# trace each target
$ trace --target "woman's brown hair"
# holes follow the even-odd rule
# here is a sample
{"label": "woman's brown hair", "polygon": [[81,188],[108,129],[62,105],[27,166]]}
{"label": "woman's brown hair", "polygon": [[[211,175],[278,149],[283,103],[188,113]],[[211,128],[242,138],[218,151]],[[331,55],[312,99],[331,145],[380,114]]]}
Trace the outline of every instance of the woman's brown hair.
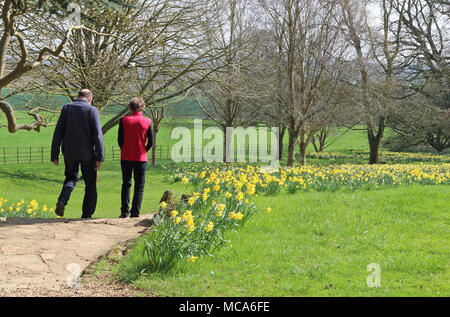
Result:
{"label": "woman's brown hair", "polygon": [[145,108],[145,101],[140,97],[133,97],[130,102],[129,105],[130,110],[134,112],[139,111],[143,111]]}

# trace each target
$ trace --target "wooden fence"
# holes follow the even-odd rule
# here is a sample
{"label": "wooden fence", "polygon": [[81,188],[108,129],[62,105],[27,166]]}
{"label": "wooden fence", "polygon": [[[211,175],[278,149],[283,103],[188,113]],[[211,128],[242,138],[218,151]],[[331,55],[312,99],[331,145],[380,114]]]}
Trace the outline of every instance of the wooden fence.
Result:
{"label": "wooden fence", "polygon": [[[51,152],[50,147],[0,147],[0,165],[9,164],[46,164],[50,162]],[[165,144],[156,146],[156,161],[172,161],[171,150],[172,152],[172,145]],[[110,145],[105,145],[105,161],[120,161],[120,149],[118,146]],[[251,151],[259,151],[255,146],[249,146],[247,145],[244,150],[246,154],[246,160],[250,152]],[[193,147],[191,149],[191,156],[193,162],[195,157],[199,155],[198,150]],[[151,149],[148,154],[149,162],[151,159]],[[61,155],[59,159],[63,159]]]}

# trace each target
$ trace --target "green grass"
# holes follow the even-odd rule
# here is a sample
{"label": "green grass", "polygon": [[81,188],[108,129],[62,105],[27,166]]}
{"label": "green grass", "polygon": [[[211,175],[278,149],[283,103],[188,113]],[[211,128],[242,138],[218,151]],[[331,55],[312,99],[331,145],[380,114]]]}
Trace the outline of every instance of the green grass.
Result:
{"label": "green grass", "polygon": [[[261,212],[254,217],[241,229],[228,235],[232,248],[222,249],[211,257],[198,259],[194,264],[185,263],[168,275],[137,276],[133,269],[141,260],[142,243],[138,242],[135,248],[121,264],[123,277],[139,287],[156,295],[199,296],[450,296],[448,266],[450,255],[448,250],[450,209],[448,205],[450,185],[428,186],[415,185],[356,191],[352,192],[344,189],[334,192],[302,192],[294,195],[284,194],[274,197],[259,196],[255,202]],[[62,185],[64,167],[48,164],[9,164],[0,166],[0,196],[12,202],[37,200],[40,206],[54,207]],[[98,191],[99,197],[95,217],[118,217],[120,209],[121,174],[119,162],[106,161],[99,173]],[[178,195],[186,190],[181,183],[169,184],[166,180],[167,172],[159,167],[149,167],[147,176],[142,213],[158,211],[159,200],[165,189],[173,189]],[[50,146],[53,128],[44,128],[40,133],[23,131],[10,135],[4,127],[0,129],[0,146]],[[365,130],[349,131],[326,151],[345,153],[368,150]],[[158,144],[169,145],[176,142],[170,138],[172,127],[181,125],[192,128],[192,119],[174,118],[164,121],[158,140]],[[80,180],[66,209],[66,217],[80,217],[84,185]],[[370,288],[366,286],[367,267],[371,262],[381,265],[381,288]],[[117,126],[105,135],[105,145],[113,147],[116,143]],[[329,160],[309,159],[309,163],[330,164]],[[30,120],[22,112],[19,116],[24,123]],[[266,214],[263,210],[268,206],[272,206],[272,214]],[[109,115],[104,115],[101,122],[106,122]],[[103,261],[99,271],[106,269]],[[0,123],[4,123],[4,116],[0,116]],[[115,273],[120,266],[114,266]]]}
{"label": "green grass", "polygon": [[[195,264],[187,264],[172,274],[141,276],[133,282],[134,285],[162,296],[446,296],[450,295],[448,266],[449,256],[447,245],[449,237],[449,215],[448,198],[450,194],[450,186],[413,186],[367,191],[350,192],[345,190],[333,193],[311,192],[293,195],[285,194],[275,197],[260,197],[255,200],[260,211],[271,205],[273,211],[269,214],[261,212],[247,223],[245,227],[227,237],[231,241],[232,249],[224,249],[212,257],[199,259]],[[123,278],[130,280],[136,278],[133,266],[142,261],[141,255],[143,245],[141,240],[121,265]],[[372,262],[381,266],[381,288],[369,288],[365,282],[369,274],[367,267]]]}
{"label": "green grass", "polygon": [[[373,190],[298,193],[294,195],[284,194],[274,197],[259,196],[255,202],[261,212],[254,217],[241,229],[228,235],[232,248],[224,249],[209,258],[201,258],[194,264],[184,265],[172,274],[141,276],[132,284],[158,295],[181,296],[450,296],[448,267],[449,215],[448,198],[450,194],[450,185],[422,186],[417,185]],[[41,206],[46,203],[51,208],[56,201],[63,179],[63,168],[49,165],[13,165],[0,166],[0,196],[12,201],[36,199]],[[99,200],[95,217],[118,217],[120,201],[120,168],[118,162],[106,162],[99,174],[101,180],[98,184]],[[165,189],[172,189],[179,194],[186,189],[181,183],[169,184],[166,180],[165,170],[149,167],[143,205],[143,212],[157,211],[160,197]],[[66,209],[66,217],[80,217],[84,184],[80,181]],[[365,281],[369,273],[366,269],[369,263],[378,263],[381,267],[381,288],[368,288]],[[126,260],[131,268],[126,274],[131,274],[133,265],[142,260],[141,255],[142,244],[138,243],[137,247]],[[270,205],[273,211],[267,215],[263,210]]]}
{"label": "green grass", "polygon": [[[9,202],[17,202],[24,199],[27,204],[34,198],[41,206],[46,205],[50,208],[54,208],[61,189],[64,178],[64,165],[56,167],[49,163],[45,165],[31,165],[25,164],[21,165],[15,164],[0,166],[0,196],[9,200]],[[97,184],[98,198],[97,208],[94,217],[99,218],[107,217],[105,218],[118,217],[120,213],[121,175],[120,161],[104,163],[98,175],[100,180]],[[150,167],[148,168],[142,209],[142,213],[156,212],[159,208],[159,201],[163,193],[167,189],[172,189],[179,193],[185,186],[179,183],[171,185],[164,181],[166,174],[158,167]],[[65,217],[70,218],[76,218],[81,217],[81,213],[82,201],[84,193],[84,185],[83,181],[79,181],[65,210]]]}

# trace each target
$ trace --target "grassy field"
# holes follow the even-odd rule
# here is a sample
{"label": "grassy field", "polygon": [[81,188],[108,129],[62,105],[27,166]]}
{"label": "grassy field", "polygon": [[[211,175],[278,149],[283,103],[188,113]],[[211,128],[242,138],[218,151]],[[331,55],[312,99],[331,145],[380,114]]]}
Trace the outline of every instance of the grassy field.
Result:
{"label": "grassy field", "polygon": [[[123,279],[145,290],[161,296],[450,296],[448,264],[450,257],[448,249],[450,216],[450,185],[402,185],[352,190],[344,188],[334,191],[302,191],[292,195],[284,192],[276,196],[260,195],[253,200],[259,211],[242,229],[226,233],[231,246],[213,253],[213,257],[201,257],[194,263],[184,263],[168,274],[136,275],[136,269],[142,261],[143,238],[136,243],[135,248],[119,263],[110,263],[104,259],[98,264],[96,273],[102,275],[105,271],[112,270],[110,277]],[[49,164],[9,164],[0,166],[0,197],[12,202],[24,199],[26,203],[34,199],[42,206],[54,208],[63,180],[63,166],[56,167]],[[120,205],[121,175],[119,161],[106,161],[99,173],[98,193],[99,199],[95,217],[118,217]],[[143,203],[143,212],[158,211],[160,198],[165,189],[173,189],[177,195],[186,192],[185,184],[169,182],[169,171],[160,166],[149,167]],[[21,131],[11,136],[4,128],[0,128],[0,146],[50,146],[53,128],[44,129],[40,133]],[[354,151],[368,151],[365,131],[349,131],[326,151],[348,154]],[[84,184],[80,181],[65,211],[67,217],[80,217]],[[173,126],[193,124],[191,119],[171,118],[159,134],[159,144],[171,144],[170,135]],[[369,275],[367,265],[377,263],[381,268],[381,287],[369,288],[365,281]],[[349,159],[345,157],[338,160],[310,158],[308,162],[323,165],[343,163]],[[116,128],[105,134],[105,145],[115,145]],[[273,209],[270,214],[263,212],[268,205]]]}
{"label": "grassy field", "polygon": [[[11,202],[17,202],[23,199],[27,203],[34,199],[38,202],[40,206],[46,205],[49,208],[54,208],[61,189],[64,178],[64,164],[56,167],[49,163],[46,165],[30,165],[26,164],[22,165],[15,164],[0,166],[0,197],[6,198]],[[120,161],[116,162],[106,162],[98,173],[99,177],[99,181],[97,187],[99,197],[96,211],[93,217],[100,218],[118,217],[120,212],[121,178]],[[150,168],[147,172],[147,177],[142,210],[143,213],[153,212],[158,209],[159,201],[165,189],[172,189],[178,192],[185,187],[180,184],[175,184],[171,185],[164,181],[166,174],[159,168]],[[72,194],[70,201],[65,210],[65,217],[72,218],[76,218],[81,217],[81,209],[84,192],[84,183],[80,181]]]}
{"label": "grassy field", "polygon": [[[41,147],[41,146],[50,148],[51,144],[54,127],[51,126],[46,128],[42,128],[40,132],[20,130],[13,134],[8,133],[7,128],[0,128],[0,147],[19,146],[27,147],[32,146]],[[172,117],[168,117],[163,123],[163,127],[158,135],[158,143],[162,145],[169,145],[177,142],[171,140],[171,131],[174,126],[192,126],[192,119],[183,119]],[[104,140],[105,146],[117,145],[117,137],[118,125],[107,132],[104,136]],[[25,113],[20,111],[17,113],[18,121],[22,123],[28,123],[32,121]],[[102,124],[107,122],[113,116],[109,114],[106,114],[101,117]],[[0,124],[6,123],[4,116],[0,116]]]}
{"label": "grassy field", "polygon": [[[241,230],[231,233],[227,238],[231,241],[232,249],[224,249],[210,257],[201,258],[193,264],[187,263],[171,274],[142,276],[135,279],[135,268],[142,260],[143,243],[138,242],[136,247],[121,264],[112,270],[126,280],[132,280],[133,284],[156,294],[164,296],[412,296],[446,296],[450,295],[448,267],[449,212],[448,201],[450,186],[412,186],[371,191],[323,193],[319,192],[291,195],[286,194],[275,197],[257,197],[256,202],[258,209],[263,210],[269,205],[274,210],[269,214],[262,212],[250,220]],[[381,268],[381,288],[369,288],[365,282],[368,276],[367,265],[377,263]],[[100,268],[106,264],[99,263]]]}

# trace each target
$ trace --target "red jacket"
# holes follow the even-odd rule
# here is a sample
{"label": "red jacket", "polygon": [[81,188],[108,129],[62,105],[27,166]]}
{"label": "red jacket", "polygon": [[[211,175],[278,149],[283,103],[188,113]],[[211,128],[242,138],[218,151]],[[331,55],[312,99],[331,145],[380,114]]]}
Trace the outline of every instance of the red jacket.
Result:
{"label": "red jacket", "polygon": [[135,112],[130,115],[122,117],[119,124],[118,141],[119,146],[121,149],[121,160],[131,161],[146,162],[148,161],[147,154],[153,143],[153,136],[151,124],[151,120],[143,116],[141,112]]}

